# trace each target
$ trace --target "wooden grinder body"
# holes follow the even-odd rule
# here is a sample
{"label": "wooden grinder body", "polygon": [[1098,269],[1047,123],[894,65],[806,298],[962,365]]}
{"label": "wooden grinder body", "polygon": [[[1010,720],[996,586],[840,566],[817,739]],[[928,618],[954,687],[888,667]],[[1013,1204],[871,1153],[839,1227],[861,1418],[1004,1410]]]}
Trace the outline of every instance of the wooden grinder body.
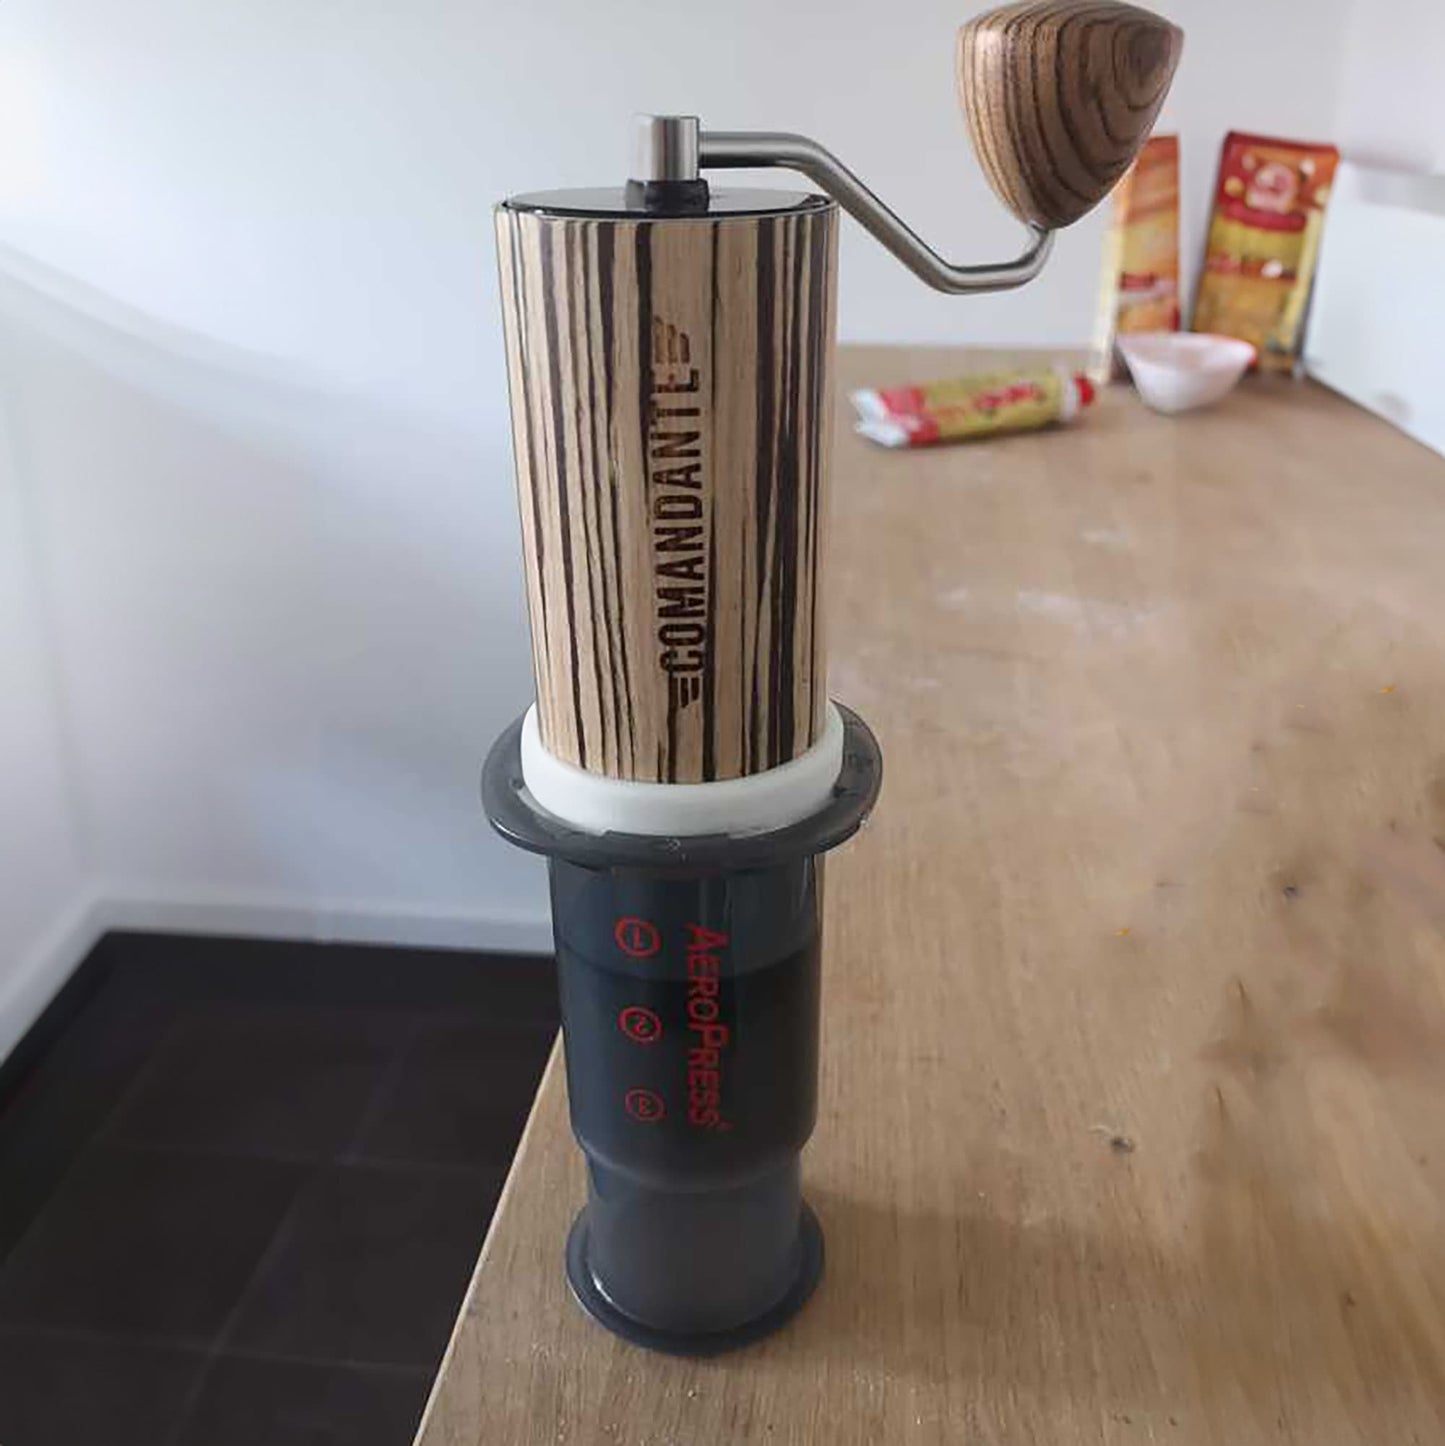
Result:
{"label": "wooden grinder body", "polygon": [[758,192],[714,199],[707,214],[655,216],[598,211],[523,197],[498,207],[497,225],[513,434],[541,739],[550,754],[590,772],[618,779],[680,783],[733,779],[787,763],[819,739],[826,703],[823,596],[836,304],[837,209],[824,198]]}

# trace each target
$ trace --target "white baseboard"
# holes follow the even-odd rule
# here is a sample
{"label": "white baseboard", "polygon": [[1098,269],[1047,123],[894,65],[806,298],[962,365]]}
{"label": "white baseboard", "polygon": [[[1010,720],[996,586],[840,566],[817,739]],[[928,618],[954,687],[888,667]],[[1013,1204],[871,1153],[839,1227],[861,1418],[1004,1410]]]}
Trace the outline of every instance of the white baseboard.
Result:
{"label": "white baseboard", "polygon": [[17,963],[0,989],[0,1062],[6,1058],[107,928],[99,900],[87,896],[77,901]]}
{"label": "white baseboard", "polygon": [[310,907],[283,897],[196,894],[161,899],[147,893],[103,890],[76,903],[19,963],[0,992],[0,1062],[45,1009],[77,965],[108,929],[235,935],[249,937],[493,951],[507,953],[551,953],[553,944],[549,917],[526,912],[510,916],[460,910],[424,911],[397,905],[327,901]]}
{"label": "white baseboard", "polygon": [[495,911],[429,910],[382,902],[330,901],[302,904],[287,896],[190,893],[161,898],[146,892],[105,889],[102,893],[102,911],[105,928],[237,935],[251,937],[547,954],[553,950],[549,916],[530,912],[499,916]]}

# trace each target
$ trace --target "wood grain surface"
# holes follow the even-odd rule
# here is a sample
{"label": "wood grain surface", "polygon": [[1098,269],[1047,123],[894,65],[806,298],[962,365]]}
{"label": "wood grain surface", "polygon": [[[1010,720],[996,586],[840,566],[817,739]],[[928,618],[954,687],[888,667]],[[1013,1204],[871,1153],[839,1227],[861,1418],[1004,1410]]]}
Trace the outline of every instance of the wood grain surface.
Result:
{"label": "wood grain surface", "polygon": [[1111,0],[1025,0],[979,16],[960,29],[958,49],[958,79],[961,101],[980,163],[999,198],[1022,220],[1053,229],[1071,224],[1095,206],[1122,175],[1146,139],[1162,105],[1181,54],[1183,35],[1178,28],[1145,10]]}
{"label": "wood grain surface", "polygon": [[[830,857],[820,1120],[804,1162],[805,1187],[827,1230],[828,1272],[813,1302],[783,1334],[734,1356],[696,1363],[649,1356],[604,1334],[567,1297],[560,1252],[584,1185],[556,1059],[549,1070],[423,1425],[424,1446],[675,1446],[903,1443],[1399,1446],[1440,1442],[1445,1408],[1445,614],[1445,462],[1320,388],[1258,378],[1209,413],[1158,418],[1120,387],[1074,428],[910,454],[883,453],[840,432],[835,476],[831,690],[872,721],[887,755],[882,802],[859,839]],[[988,363],[982,355],[844,350],[839,367],[848,385],[926,380]]]}
{"label": "wood grain surface", "polygon": [[822,203],[777,217],[723,216],[657,222],[566,218],[499,208],[497,222],[516,459],[541,733],[549,752],[590,771],[624,779],[687,782],[734,778],[787,762],[815,742],[823,718],[821,585],[835,321],[836,207]]}

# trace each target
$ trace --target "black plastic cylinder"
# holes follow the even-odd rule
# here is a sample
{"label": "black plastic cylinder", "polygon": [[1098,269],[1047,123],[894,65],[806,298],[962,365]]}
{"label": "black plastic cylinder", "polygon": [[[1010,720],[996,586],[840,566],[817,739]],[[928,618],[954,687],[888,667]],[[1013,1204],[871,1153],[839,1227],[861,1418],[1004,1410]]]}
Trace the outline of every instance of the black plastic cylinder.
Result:
{"label": "black plastic cylinder", "polygon": [[483,781],[487,812],[505,838],[548,855],[572,1126],[588,1164],[588,1199],[568,1241],[568,1278],[580,1302],[609,1328],[641,1344],[676,1352],[703,1353],[745,1343],[782,1323],[807,1300],[822,1270],[822,1232],[800,1196],[800,1154],[816,1122],[823,852],[855,831],[877,794],[882,758],[862,720],[845,711],[844,763],[831,797],[809,817],[772,833],[687,839],[581,832],[539,809],[522,784],[515,726],[494,747]]}
{"label": "black plastic cylinder", "polygon": [[589,1163],[586,1260],[597,1287],[624,1313],[659,1328],[688,1333],[733,1330],[776,1305],[797,1278],[801,1221],[798,1156],[812,1131],[816,1113],[821,861],[804,857],[765,869],[700,877],[660,877],[552,861],[551,879],[572,1125]]}

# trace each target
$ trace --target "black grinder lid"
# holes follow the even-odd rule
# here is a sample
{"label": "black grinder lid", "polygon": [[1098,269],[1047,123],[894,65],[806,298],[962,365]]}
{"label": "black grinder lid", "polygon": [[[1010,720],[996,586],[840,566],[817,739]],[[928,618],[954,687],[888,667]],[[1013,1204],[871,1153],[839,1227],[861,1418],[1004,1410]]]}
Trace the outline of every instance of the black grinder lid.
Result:
{"label": "black grinder lid", "polygon": [[814,212],[832,207],[835,203],[823,195],[765,189],[717,188],[700,181],[702,193],[667,195],[634,182],[626,186],[553,190],[521,194],[503,202],[507,210],[561,216],[641,220],[782,215]]}

